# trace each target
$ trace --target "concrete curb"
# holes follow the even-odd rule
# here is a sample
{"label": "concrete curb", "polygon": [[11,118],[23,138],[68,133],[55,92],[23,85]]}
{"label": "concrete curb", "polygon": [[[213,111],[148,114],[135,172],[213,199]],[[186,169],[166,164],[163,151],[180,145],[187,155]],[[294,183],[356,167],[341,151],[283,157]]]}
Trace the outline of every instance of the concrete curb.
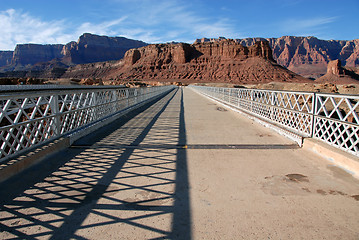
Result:
{"label": "concrete curb", "polygon": [[0,183],[7,180],[11,177],[16,175],[28,168],[40,162],[50,155],[56,153],[69,147],[70,145],[69,138],[61,138],[39,147],[31,151],[26,154],[22,155],[3,164],[1,164],[0,171]]}
{"label": "concrete curb", "polygon": [[343,169],[354,177],[359,179],[359,159],[353,155],[331,146],[318,140],[310,138],[305,138],[304,141],[303,148],[312,152],[320,156],[329,161],[334,165]]}
{"label": "concrete curb", "polygon": [[12,159],[0,164],[0,183],[5,181],[14,176],[20,173],[30,167],[39,163],[51,155],[59,152],[68,148],[72,145],[74,141],[89,134],[106,125],[114,121],[120,117],[145,105],[153,101],[162,97],[167,94],[173,90],[171,90],[154,97],[153,97],[135,105],[121,111],[112,115],[78,130],[62,137],[43,144],[33,149],[30,149],[26,152]]}

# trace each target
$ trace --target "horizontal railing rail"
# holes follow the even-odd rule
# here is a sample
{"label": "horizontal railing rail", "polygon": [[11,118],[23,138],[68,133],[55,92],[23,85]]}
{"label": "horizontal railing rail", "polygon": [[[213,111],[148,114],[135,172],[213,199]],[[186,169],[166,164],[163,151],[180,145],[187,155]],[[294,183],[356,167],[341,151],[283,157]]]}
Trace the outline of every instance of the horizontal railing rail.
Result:
{"label": "horizontal railing rail", "polygon": [[115,89],[122,88],[125,86],[119,85],[113,85],[115,86],[107,85],[88,86],[82,85],[62,85],[46,84],[38,85],[34,84],[36,85],[0,85],[0,94],[4,92],[14,92],[37,91],[68,90],[81,90],[88,89],[92,90],[95,89]]}
{"label": "horizontal railing rail", "polygon": [[359,95],[353,95],[327,94],[309,92],[279,91],[237,88],[223,88],[191,85],[192,88],[203,94],[232,106],[261,119],[265,120],[292,132],[304,137],[312,137],[348,152],[359,157],[359,119],[358,115],[359,105]]}
{"label": "horizontal railing rail", "polygon": [[81,128],[110,116],[119,112],[130,108],[140,103],[171,90],[175,86],[168,86],[137,88],[113,87],[115,86],[106,87],[102,86],[98,87],[70,87],[56,86],[52,88],[39,86],[20,86],[4,92],[5,86],[0,86],[0,162],[4,161],[14,156],[41,144],[71,133]]}

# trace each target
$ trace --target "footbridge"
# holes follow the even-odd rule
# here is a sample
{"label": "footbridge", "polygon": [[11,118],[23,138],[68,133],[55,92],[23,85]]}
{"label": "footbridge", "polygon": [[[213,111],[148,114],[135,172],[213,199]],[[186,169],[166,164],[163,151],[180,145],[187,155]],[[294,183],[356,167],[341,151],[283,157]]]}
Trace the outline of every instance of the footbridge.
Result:
{"label": "footbridge", "polygon": [[178,87],[172,86],[141,88],[105,87],[2,87],[0,95],[0,145],[0,239],[290,239],[359,239],[359,180],[358,153],[359,141],[358,96],[245,89],[218,88],[199,86]]}

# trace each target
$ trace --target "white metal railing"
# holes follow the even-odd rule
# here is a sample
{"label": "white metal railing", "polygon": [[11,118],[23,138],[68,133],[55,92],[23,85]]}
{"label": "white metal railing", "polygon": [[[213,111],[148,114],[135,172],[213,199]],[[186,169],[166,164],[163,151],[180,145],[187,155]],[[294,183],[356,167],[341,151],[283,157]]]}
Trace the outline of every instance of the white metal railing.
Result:
{"label": "white metal railing", "polygon": [[0,86],[0,162],[12,157],[16,154],[50,140],[70,133],[82,127],[100,120],[121,111],[132,107],[142,102],[171,90],[173,86],[138,88],[110,87],[68,87],[56,86],[55,88],[30,86],[25,86],[8,89],[4,86]]}
{"label": "white metal railing", "polygon": [[359,157],[359,119],[358,115],[359,105],[359,95],[353,95],[325,94],[320,93],[304,92],[278,91],[252,89],[230,88],[224,88],[200,86],[189,86],[203,94],[232,106],[261,119],[271,122],[304,137],[313,137],[350,153]]}

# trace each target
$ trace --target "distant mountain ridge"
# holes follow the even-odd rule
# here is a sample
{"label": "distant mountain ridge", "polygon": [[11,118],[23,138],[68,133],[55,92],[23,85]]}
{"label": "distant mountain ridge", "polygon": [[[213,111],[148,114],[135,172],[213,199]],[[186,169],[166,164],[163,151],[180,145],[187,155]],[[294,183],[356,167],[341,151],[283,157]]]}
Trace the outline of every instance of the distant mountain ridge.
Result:
{"label": "distant mountain ridge", "polygon": [[[127,50],[147,46],[147,43],[122,37],[112,37],[102,36],[86,33],[79,37],[77,42],[73,41],[66,44],[50,44],[46,45],[36,44],[18,44],[14,51],[0,51],[0,76],[21,77],[35,77],[56,78],[61,77],[68,68],[75,65],[115,60],[119,60],[123,58]],[[278,38],[256,38],[234,39],[233,41],[247,47],[254,45],[255,42],[262,41],[267,41],[272,50],[274,59],[277,63],[302,76],[317,78],[325,74],[327,69],[327,62],[338,59],[346,67],[359,67],[359,39],[344,41],[346,40],[323,40],[313,37],[306,37],[285,36]],[[195,43],[219,42],[226,41],[226,38],[222,37],[216,39],[210,39],[204,38],[196,40]]]}
{"label": "distant mountain ridge", "polygon": [[13,52],[11,51],[0,51],[0,67],[2,67],[4,71],[16,71],[29,70],[33,65],[46,62],[59,62],[69,66],[77,64],[89,63],[114,60],[118,60],[122,58],[127,50],[148,45],[146,43],[141,41],[129,39],[122,37],[112,37],[102,36],[86,33],[79,37],[77,42],[73,41],[66,44],[48,44],[44,45],[40,44],[18,44]]}
{"label": "distant mountain ridge", "polygon": [[[255,38],[235,39],[233,40],[247,47],[252,45],[258,41],[268,41],[273,51],[273,58],[281,65],[298,74],[309,77],[318,77],[326,73],[328,61],[339,59],[342,63],[344,65],[348,67],[359,67],[359,39],[351,40],[322,40],[315,37],[306,37],[284,36],[279,38]],[[194,42],[211,42],[220,41],[226,38],[221,37],[217,39],[210,39],[206,38],[198,39]]]}
{"label": "distant mountain ridge", "polygon": [[217,82],[237,84],[246,83],[291,82],[311,82],[310,80],[302,77],[279,65],[272,59],[272,51],[267,41],[257,42],[252,47],[246,47],[232,40],[223,40],[223,41],[212,43],[203,43],[189,44],[183,43],[173,44],[169,43],[165,44],[153,44],[140,48],[128,50],[122,60],[112,62],[93,64],[82,64],[71,67],[64,73],[63,78],[75,79],[92,78],[100,78],[104,80],[119,84],[135,80],[140,81],[173,82],[192,83],[196,82],[200,83]]}

